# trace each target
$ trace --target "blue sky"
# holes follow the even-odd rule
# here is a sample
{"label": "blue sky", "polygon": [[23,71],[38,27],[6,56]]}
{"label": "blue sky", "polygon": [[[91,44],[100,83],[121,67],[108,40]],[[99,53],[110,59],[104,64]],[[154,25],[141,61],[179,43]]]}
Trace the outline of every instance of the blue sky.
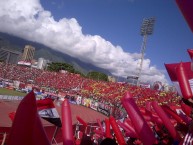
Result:
{"label": "blue sky", "polygon": [[[4,15],[0,13],[0,18],[3,19],[15,22],[19,20],[23,22],[21,26],[15,27],[11,32],[5,25],[13,26],[4,22],[0,22],[0,31],[10,33],[26,39],[42,43],[52,48],[79,58],[84,61],[95,64],[99,67],[106,68],[114,74],[120,76],[133,75],[139,62],[141,45],[143,37],[140,34],[140,29],[143,19],[152,17],[156,18],[153,34],[148,37],[144,63],[143,81],[151,81],[156,80],[171,83],[164,66],[164,63],[174,63],[182,61],[191,61],[186,49],[193,48],[193,35],[178,7],[174,0],[40,0],[27,0],[20,6],[17,0],[14,0],[16,5],[15,7],[10,7],[12,1],[8,0],[8,2],[0,2],[1,5],[4,9]],[[28,28],[27,23],[31,23],[32,28]],[[51,34],[54,39],[50,40],[48,36]],[[29,33],[29,31],[35,34],[32,37]],[[43,35],[47,39],[41,39]],[[58,41],[66,41],[61,44]],[[12,14],[10,8],[14,9]],[[21,17],[21,14],[25,19],[24,21]],[[54,41],[49,43],[46,40]],[[9,17],[5,18],[6,13]],[[18,12],[19,8],[22,12]],[[16,13],[20,14],[20,18]],[[21,32],[17,31],[18,28]]]}

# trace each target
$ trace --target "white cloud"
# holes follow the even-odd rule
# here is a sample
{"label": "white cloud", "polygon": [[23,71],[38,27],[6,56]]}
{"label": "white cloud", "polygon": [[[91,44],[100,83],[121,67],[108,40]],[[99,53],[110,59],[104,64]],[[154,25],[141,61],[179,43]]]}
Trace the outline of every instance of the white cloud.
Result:
{"label": "white cloud", "polygon": [[[120,46],[114,46],[112,43],[97,35],[86,35],[82,33],[82,29],[78,22],[75,18],[68,19],[64,18],[57,21],[52,16],[51,12],[44,10],[39,0],[27,0],[20,2],[17,0],[5,0],[7,1],[0,0],[0,31],[14,35],[29,40],[41,43],[45,45],[61,52],[80,59],[85,62],[88,62],[99,67],[104,68],[110,71],[113,75],[122,76],[126,76],[130,74],[134,74],[137,70],[137,66],[139,66],[140,59],[140,55],[137,53],[129,53],[125,52]],[[159,70],[155,67],[150,65],[150,59],[146,59],[144,60],[142,77],[143,81],[166,81],[164,74]]]}

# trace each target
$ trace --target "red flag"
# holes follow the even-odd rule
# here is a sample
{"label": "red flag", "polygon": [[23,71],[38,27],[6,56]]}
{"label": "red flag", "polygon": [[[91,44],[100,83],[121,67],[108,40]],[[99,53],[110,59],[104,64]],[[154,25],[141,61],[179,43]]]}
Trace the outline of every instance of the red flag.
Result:
{"label": "red flag", "polygon": [[183,98],[187,99],[192,98],[193,95],[190,84],[188,77],[187,71],[185,65],[181,62],[176,68],[176,72],[179,84],[183,97]]}
{"label": "red flag", "polygon": [[191,69],[193,72],[193,49],[187,49],[187,51],[190,57],[191,61]]}
{"label": "red flag", "polygon": [[193,49],[187,49],[187,51],[189,55],[191,60],[193,59]]}
{"label": "red flag", "polygon": [[176,2],[180,10],[189,26],[193,33],[193,14],[192,16],[193,12],[193,1],[191,0],[176,0]]}
{"label": "red flag", "polygon": [[33,91],[29,92],[20,103],[17,109],[12,126],[9,136],[8,140],[7,145],[50,145],[50,143],[47,137],[37,111],[37,107],[36,102],[35,95]]}
{"label": "red flag", "polygon": [[[180,63],[173,63],[169,64],[165,64],[165,66],[169,76],[170,76],[170,78],[178,92],[181,96],[183,95],[181,91],[181,90],[177,76],[176,70],[177,66],[179,66]],[[188,80],[191,90],[193,90],[193,74],[191,70],[191,62],[180,62],[183,64],[183,68],[184,68],[186,74],[185,74]]]}
{"label": "red flag", "polygon": [[37,100],[37,107],[39,115],[44,119],[53,124],[59,127],[63,126],[62,125],[61,120],[57,111],[52,100],[53,99],[47,98],[42,100]]}
{"label": "red flag", "polygon": [[[168,73],[168,75],[169,75],[172,82],[178,81],[176,73],[176,67],[181,63],[172,63],[170,64],[165,64],[166,69]],[[180,62],[184,64],[183,65],[186,71],[186,74],[189,80],[192,79],[193,79],[193,74],[191,70],[191,69],[190,65],[191,67],[191,62]]]}

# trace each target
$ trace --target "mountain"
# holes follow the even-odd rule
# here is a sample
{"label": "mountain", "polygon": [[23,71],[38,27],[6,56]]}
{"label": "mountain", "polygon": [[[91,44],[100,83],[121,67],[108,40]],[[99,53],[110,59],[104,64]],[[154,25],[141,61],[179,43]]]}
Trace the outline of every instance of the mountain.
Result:
{"label": "mountain", "polygon": [[76,70],[78,70],[83,73],[86,74],[90,71],[96,71],[104,73],[110,75],[108,74],[112,74],[110,72],[104,69],[100,68],[88,63],[83,62],[78,59],[54,50],[46,46],[39,43],[34,42],[26,40],[23,39],[18,37],[3,33],[0,32],[0,48],[2,48],[14,50],[21,52],[25,46],[26,45],[32,45],[36,49],[34,57],[36,60],[41,57],[47,59],[51,61],[58,62],[65,62],[70,64],[73,65]]}

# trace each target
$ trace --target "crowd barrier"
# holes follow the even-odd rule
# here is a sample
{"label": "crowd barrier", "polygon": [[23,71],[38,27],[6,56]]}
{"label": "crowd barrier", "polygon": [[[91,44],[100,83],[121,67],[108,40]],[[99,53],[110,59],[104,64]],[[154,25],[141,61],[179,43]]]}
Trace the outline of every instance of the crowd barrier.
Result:
{"label": "crowd barrier", "polygon": [[12,96],[4,95],[0,95],[0,100],[21,100],[25,97],[19,96]]}
{"label": "crowd barrier", "polygon": [[121,119],[125,118],[127,114],[125,110],[122,106],[121,104],[119,107],[113,105],[106,102],[102,102],[97,100],[91,99],[93,98],[88,98],[80,96],[76,97],[72,96],[68,96],[67,98],[71,104],[74,104],[81,105],[94,110],[99,112],[109,117],[109,116],[113,116],[117,119]]}
{"label": "crowd barrier", "polygon": [[[91,99],[93,98],[85,98],[81,96],[76,97],[72,96],[68,96],[67,98],[69,101],[69,103],[74,104],[81,105],[94,110],[99,112],[103,114],[108,117],[112,115],[113,116],[117,119],[121,119],[124,118],[126,113],[125,112],[122,106],[120,107],[116,107],[110,104],[108,104],[105,102],[99,102],[96,100]],[[4,95],[0,95],[0,100],[21,100],[25,97],[21,96],[12,96]],[[40,98],[41,97],[36,97],[36,100],[39,100]]]}

